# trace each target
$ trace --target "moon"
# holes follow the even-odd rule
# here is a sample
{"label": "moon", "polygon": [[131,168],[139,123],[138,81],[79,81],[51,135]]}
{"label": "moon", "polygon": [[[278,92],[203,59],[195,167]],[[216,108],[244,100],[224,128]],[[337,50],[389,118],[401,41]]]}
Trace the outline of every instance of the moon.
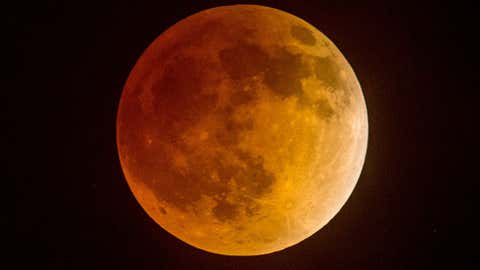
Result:
{"label": "moon", "polygon": [[155,39],[137,61],[124,86],[117,113],[117,142],[119,158],[127,182],[136,199],[150,217],[165,230],[190,245],[212,253],[241,256],[267,254],[295,245],[315,233],[330,221],[345,203],[357,183],[366,155],[368,131],[367,109],[359,82],[346,59],[332,42],[316,28],[294,15],[272,8],[253,5],[232,5],[203,10],[178,22]]}

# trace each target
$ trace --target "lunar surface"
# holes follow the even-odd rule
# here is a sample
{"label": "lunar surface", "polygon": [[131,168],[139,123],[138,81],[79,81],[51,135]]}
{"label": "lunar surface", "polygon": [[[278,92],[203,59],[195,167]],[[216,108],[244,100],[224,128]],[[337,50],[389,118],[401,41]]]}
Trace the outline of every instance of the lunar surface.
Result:
{"label": "lunar surface", "polygon": [[214,8],[197,13],[179,22],[160,35],[145,51],[132,70],[125,85],[119,106],[117,122],[117,141],[120,160],[127,181],[135,197],[151,218],[167,231],[188,244],[209,252],[228,255],[258,255],[278,251],[302,241],[323,227],[342,207],[350,195],[359,177],[366,153],[368,130],[367,112],[361,88],[352,69],[342,54],[328,38],[308,23],[286,12],[266,7],[250,5],[237,5]]}

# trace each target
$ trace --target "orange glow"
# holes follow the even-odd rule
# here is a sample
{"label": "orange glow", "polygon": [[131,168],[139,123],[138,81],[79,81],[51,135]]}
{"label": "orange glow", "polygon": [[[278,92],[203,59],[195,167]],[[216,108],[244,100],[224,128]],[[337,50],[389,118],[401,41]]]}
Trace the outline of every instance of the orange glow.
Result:
{"label": "orange glow", "polygon": [[117,141],[122,168],[133,194],[148,214],[163,228],[188,244],[210,252],[229,255],[255,255],[273,252],[294,245],[319,230],[338,212],[353,190],[361,170],[365,156],[368,135],[366,107],[359,84],[349,64],[332,42],[315,28],[297,17],[275,9],[250,5],[237,5],[210,9],[191,16],[179,22],[157,38],[143,54],[131,72],[122,94],[117,121]]}

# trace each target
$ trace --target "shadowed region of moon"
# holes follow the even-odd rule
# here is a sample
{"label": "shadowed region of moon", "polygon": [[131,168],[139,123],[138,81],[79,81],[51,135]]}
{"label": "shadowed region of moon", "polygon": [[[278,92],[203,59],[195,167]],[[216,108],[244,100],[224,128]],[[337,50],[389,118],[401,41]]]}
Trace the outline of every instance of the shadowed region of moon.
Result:
{"label": "shadowed region of moon", "polygon": [[273,252],[294,245],[319,230],[338,212],[354,188],[362,167],[367,145],[367,115],[362,93],[356,77],[348,63],[331,41],[311,25],[292,15],[272,8],[250,5],[236,5],[210,9],[193,15],[174,25],[156,39],[138,60],[126,83],[119,106],[117,122],[117,141],[120,160],[126,179],[136,198],[145,210],[161,227],[187,243],[204,250],[225,255],[255,255]]}

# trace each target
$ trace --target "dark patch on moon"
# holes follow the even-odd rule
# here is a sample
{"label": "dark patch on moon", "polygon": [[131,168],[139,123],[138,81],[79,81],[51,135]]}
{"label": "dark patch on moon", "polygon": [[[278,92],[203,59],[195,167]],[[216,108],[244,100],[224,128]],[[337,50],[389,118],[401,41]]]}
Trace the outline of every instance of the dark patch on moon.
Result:
{"label": "dark patch on moon", "polygon": [[234,92],[230,98],[230,103],[234,106],[244,105],[248,104],[256,99],[257,97],[256,93],[252,90],[249,90],[239,89]]}
{"label": "dark patch on moon", "polygon": [[335,112],[330,104],[328,100],[324,99],[320,99],[320,100],[316,102],[313,106],[314,106],[315,110],[319,116],[323,119],[327,119],[333,116]]}
{"label": "dark patch on moon", "polygon": [[[226,185],[229,181],[234,180],[240,192],[249,196],[240,196],[242,203],[237,207],[245,207],[246,214],[252,216],[259,210],[258,204],[251,199],[250,196],[259,197],[271,191],[272,186],[276,180],[275,176],[270,172],[265,169],[263,162],[263,158],[259,156],[255,157],[249,153],[238,150],[233,150],[235,155],[244,165],[234,165],[226,160],[217,160],[214,168],[223,184]],[[214,210],[214,214],[219,220],[224,221],[235,218],[237,215],[226,215],[223,211],[229,209],[236,213],[236,210],[225,202],[224,198],[217,200],[219,209]],[[225,195],[229,192],[228,188],[225,186]]]}
{"label": "dark patch on moon", "polygon": [[237,155],[240,159],[246,163],[246,169],[239,170],[239,173],[236,178],[239,186],[245,188],[245,193],[251,195],[259,196],[271,191],[270,189],[275,181],[275,176],[264,168],[264,161],[262,156],[253,156],[247,152],[237,151]]}
{"label": "dark patch on moon", "polygon": [[272,237],[265,237],[265,235],[263,239],[262,239],[264,243],[270,243],[275,241],[276,239]]}
{"label": "dark patch on moon", "polygon": [[268,56],[259,46],[252,44],[242,42],[232,47],[224,49],[219,52],[219,57],[221,62],[224,69],[227,73],[232,79],[237,80],[247,78],[255,75],[259,73],[264,69],[267,64],[268,60]]}
{"label": "dark patch on moon", "polygon": [[276,53],[274,58],[270,59],[269,64],[265,72],[265,84],[276,94],[284,98],[294,95],[302,95],[302,88],[301,79],[307,77],[310,73],[309,67],[302,62],[301,55],[294,54],[283,48],[282,48]]}
{"label": "dark patch on moon", "polygon": [[[302,62],[302,56],[299,54],[294,54],[283,48],[279,48],[272,58],[260,47],[256,45],[240,42],[234,46],[224,49],[219,52],[219,56],[222,66],[231,79],[236,80],[246,80],[256,75],[263,74],[264,82],[275,94],[284,98],[294,95],[298,95],[302,93],[301,79],[309,75],[311,72],[310,68]],[[238,96],[238,93],[233,94]]]}
{"label": "dark patch on moon", "polygon": [[[264,167],[263,162],[263,158],[253,156],[249,153],[238,150],[233,150],[236,156],[245,166],[235,165],[227,160],[217,160],[215,164],[215,168],[211,168],[216,171],[225,190],[226,195],[229,191],[226,185],[230,181],[234,180],[238,189],[249,196],[259,197],[271,191],[271,188],[276,179],[273,174],[267,171]],[[245,210],[252,215],[258,210],[253,200],[240,197],[242,201],[238,206],[227,202],[224,198],[217,200],[218,205],[213,209],[213,213],[219,220],[224,221],[234,219],[237,215],[240,207],[245,207]]]}
{"label": "dark patch on moon", "polygon": [[167,212],[163,207],[159,207],[159,211],[163,214],[165,214],[163,215],[167,214]]}
{"label": "dark patch on moon", "polygon": [[302,43],[306,45],[312,46],[316,44],[316,40],[311,30],[308,29],[302,26],[294,25],[293,27],[292,25],[290,32],[293,38],[294,38]]}
{"label": "dark patch on moon", "polygon": [[249,201],[246,208],[245,207],[245,212],[247,216],[251,217],[257,214],[258,213],[260,209],[260,205],[252,200],[248,198]]}
{"label": "dark patch on moon", "polygon": [[217,204],[212,210],[216,218],[223,222],[234,219],[238,214],[239,206],[236,205],[228,202],[225,200],[221,200],[217,201]]}
{"label": "dark patch on moon", "polygon": [[300,106],[307,106],[313,108],[317,115],[322,119],[327,120],[332,117],[335,113],[335,111],[330,103],[326,98],[322,98],[318,100],[314,101],[310,99],[304,95],[298,97],[298,104],[300,104]]}
{"label": "dark patch on moon", "polygon": [[[163,132],[174,134],[182,133],[187,128],[191,126],[212,109],[218,101],[218,96],[216,93],[206,94],[201,91],[207,86],[216,85],[209,69],[209,62],[199,59],[183,55],[177,55],[174,60],[169,62],[165,67],[162,77],[153,83],[152,90],[155,110],[154,115],[160,117],[159,122],[155,124]],[[188,74],[189,80],[185,79],[185,74]],[[179,109],[177,108],[189,108],[187,109]]]}
{"label": "dark patch on moon", "polygon": [[339,74],[340,70],[337,66],[335,62],[331,60],[330,59],[329,57],[323,58],[319,57],[315,57],[314,60],[314,71],[317,78],[322,81],[331,86],[332,88],[337,89],[339,85],[340,81],[339,80]]}
{"label": "dark patch on moon", "polygon": [[[239,137],[240,133],[253,129],[253,120],[249,115],[239,119],[235,119],[233,116],[234,110],[232,106],[233,105],[229,105],[223,110],[216,111],[216,112],[221,120],[221,122],[225,124],[222,131],[215,134],[218,143],[220,143],[224,148],[228,149],[236,146],[239,141]],[[240,98],[243,102],[250,101],[250,97],[244,97]],[[239,103],[239,100],[235,101]]]}

